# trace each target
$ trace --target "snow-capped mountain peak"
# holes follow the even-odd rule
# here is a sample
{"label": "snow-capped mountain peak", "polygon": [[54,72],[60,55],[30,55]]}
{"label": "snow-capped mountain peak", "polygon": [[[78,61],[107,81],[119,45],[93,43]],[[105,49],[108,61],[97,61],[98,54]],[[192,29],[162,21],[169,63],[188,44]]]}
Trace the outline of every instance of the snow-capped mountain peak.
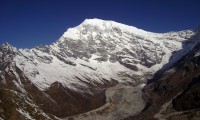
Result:
{"label": "snow-capped mountain peak", "polygon": [[85,32],[90,32],[92,34],[102,34],[106,35],[113,34],[115,32],[131,32],[137,35],[146,35],[151,36],[157,34],[155,33],[147,32],[141,29],[135,28],[137,27],[130,26],[116,22],[112,21],[107,21],[94,18],[96,19],[87,19],[82,22],[79,26],[73,28],[69,28],[64,34],[63,36],[68,38],[79,39],[81,34],[85,34]]}
{"label": "snow-capped mountain peak", "polygon": [[[68,29],[60,39],[49,46],[41,46],[31,49],[19,49],[13,61],[16,61],[16,65],[28,76],[31,81],[42,89],[47,89],[52,84],[57,81],[70,89],[80,90],[80,86],[86,88],[92,84],[102,84],[106,81],[111,81],[113,80],[125,83],[138,84],[142,83],[155,72],[168,62],[172,52],[182,49],[182,42],[191,37],[194,33],[191,31],[187,31],[168,33],[164,33],[164,34],[147,32],[137,28],[112,21],[106,21],[98,19],[87,19],[76,27]],[[180,53],[177,57],[174,53],[173,61],[181,57]],[[192,44],[188,45],[192,47]]]}

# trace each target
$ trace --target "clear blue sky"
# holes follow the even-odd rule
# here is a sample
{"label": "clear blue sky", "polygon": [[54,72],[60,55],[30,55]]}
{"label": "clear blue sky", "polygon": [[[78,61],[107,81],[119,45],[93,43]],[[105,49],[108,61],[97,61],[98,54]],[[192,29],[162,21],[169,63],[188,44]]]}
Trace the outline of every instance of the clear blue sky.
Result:
{"label": "clear blue sky", "polygon": [[48,45],[57,40],[69,27],[73,27],[79,25],[84,19],[89,18],[96,18],[115,21],[130,25],[149,31],[162,33],[163,32],[184,30],[185,29],[191,29],[195,28],[200,25],[200,4],[199,0],[0,0],[0,44],[7,42],[18,48],[31,48],[38,45]]}

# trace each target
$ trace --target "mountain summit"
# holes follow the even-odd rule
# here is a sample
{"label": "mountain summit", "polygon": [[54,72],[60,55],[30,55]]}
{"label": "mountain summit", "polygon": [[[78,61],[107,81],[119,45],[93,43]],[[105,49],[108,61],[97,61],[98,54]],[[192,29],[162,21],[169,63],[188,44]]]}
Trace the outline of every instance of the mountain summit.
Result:
{"label": "mountain summit", "polygon": [[[15,106],[12,109],[16,116],[38,119],[56,119],[79,114],[95,109],[103,105],[109,101],[108,96],[112,96],[111,99],[116,100],[113,95],[118,94],[117,92],[113,93],[112,91],[122,89],[125,91],[138,91],[147,81],[147,79],[152,78],[155,72],[164,67],[166,68],[173,65],[174,63],[193,49],[199,41],[199,36],[195,37],[196,32],[189,30],[177,32],[162,33],[154,33],[145,31],[137,28],[112,21],[106,21],[98,19],[87,19],[76,27],[70,28],[55,42],[48,46],[40,46],[30,49],[18,49],[6,44],[0,46],[0,86],[2,90],[1,94],[14,100],[9,102],[10,105]],[[112,119],[120,119],[134,114],[133,112],[122,115],[120,115]],[[3,116],[3,112],[0,115],[3,119],[7,119],[13,113],[7,113]],[[22,102],[26,107],[17,104],[21,102],[21,98],[27,100]],[[141,111],[144,106],[143,102],[142,105],[134,112]],[[114,86],[119,84],[115,89],[107,89]],[[3,111],[10,110],[9,108],[3,107]],[[136,98],[141,101],[140,93]],[[127,86],[138,87],[133,89]],[[38,114],[33,114],[35,112]]]}

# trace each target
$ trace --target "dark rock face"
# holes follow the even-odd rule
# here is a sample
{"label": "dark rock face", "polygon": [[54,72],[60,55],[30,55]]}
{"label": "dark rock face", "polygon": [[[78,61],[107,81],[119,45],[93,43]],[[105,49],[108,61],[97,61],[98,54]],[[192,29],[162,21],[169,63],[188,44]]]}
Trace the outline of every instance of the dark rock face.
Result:
{"label": "dark rock face", "polygon": [[175,109],[179,111],[186,111],[188,110],[200,108],[200,76],[198,76],[198,77],[194,79],[192,83],[189,85],[187,89],[185,89],[183,93],[182,93],[174,99],[173,99],[172,103]]}
{"label": "dark rock face", "polygon": [[56,102],[59,109],[51,113],[57,116],[62,118],[63,117],[75,115],[86,112],[99,107],[105,104],[105,89],[104,89],[97,91],[93,91],[96,92],[92,94],[84,93],[80,93],[76,91],[71,90],[62,86],[63,85],[57,82],[53,84],[52,84],[50,88],[46,91],[45,92]]}

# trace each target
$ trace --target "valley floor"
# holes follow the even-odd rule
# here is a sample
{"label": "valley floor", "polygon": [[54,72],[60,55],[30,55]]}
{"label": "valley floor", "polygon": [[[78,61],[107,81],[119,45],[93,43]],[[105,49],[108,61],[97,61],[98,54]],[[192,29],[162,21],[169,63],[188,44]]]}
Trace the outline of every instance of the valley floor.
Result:
{"label": "valley floor", "polygon": [[129,116],[139,113],[144,108],[145,104],[145,103],[142,98],[142,91],[141,91],[143,87],[141,86],[131,87],[133,86],[126,86],[121,84],[117,84],[116,86],[109,88],[106,91],[106,104],[99,108],[95,110],[89,111],[89,112],[74,116],[68,117],[62,120],[65,120],[107,120],[115,120],[122,119]]}

